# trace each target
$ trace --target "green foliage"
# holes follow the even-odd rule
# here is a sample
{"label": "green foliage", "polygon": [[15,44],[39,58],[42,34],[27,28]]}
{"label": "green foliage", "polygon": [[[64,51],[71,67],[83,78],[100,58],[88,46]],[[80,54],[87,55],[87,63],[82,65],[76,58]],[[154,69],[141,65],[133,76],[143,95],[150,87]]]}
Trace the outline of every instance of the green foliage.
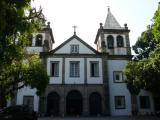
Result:
{"label": "green foliage", "polygon": [[160,73],[160,45],[157,45],[157,46],[154,52],[152,53],[151,54],[148,60],[148,62],[145,66],[143,73],[144,73],[143,77],[145,81],[144,86],[145,84],[144,89],[146,89],[150,91],[155,95],[159,95],[160,91],[160,77],[159,79]]}
{"label": "green foliage", "polygon": [[136,54],[136,59],[139,59],[148,58],[151,51],[153,51],[156,45],[156,42],[154,36],[152,32],[153,28],[152,30],[152,26],[148,26],[146,31],[142,32],[141,36],[140,36],[134,46],[132,46],[132,47],[134,51],[137,55]]}
{"label": "green foliage", "polygon": [[152,33],[152,26],[148,25],[150,26],[148,26],[146,31],[142,32],[140,38],[139,36],[137,41],[133,47],[134,52],[137,54],[139,54],[138,50],[136,49],[138,48],[142,48],[140,49],[144,50],[149,46],[149,42],[152,40],[154,40],[154,37]]}
{"label": "green foliage", "polygon": [[[35,62],[31,64],[31,62],[24,63],[24,61],[29,61],[29,60],[27,60],[31,58],[26,56],[24,49],[28,43],[28,36],[32,33],[38,31],[36,30],[40,30],[42,25],[44,25],[44,21],[45,21],[43,13],[42,15],[42,11],[41,7],[38,11],[36,9],[31,7],[31,0],[0,0],[0,54],[0,108],[5,102],[6,98],[12,97],[16,91],[16,90],[21,88],[25,85],[31,85],[33,89],[34,88],[38,88],[37,89],[38,94],[41,94],[44,90],[48,81],[48,77],[43,65],[39,61],[31,60],[30,61]],[[36,75],[40,75],[39,79]]]}
{"label": "green foliage", "polygon": [[[159,79],[160,73],[160,6],[159,4],[158,9],[155,13],[153,20],[154,20],[152,26],[148,27],[146,31],[142,33],[135,45],[135,51],[138,47],[142,50],[141,53],[138,53],[140,57],[138,57],[138,59],[131,61],[126,65],[125,72],[127,78],[126,82],[129,90],[132,95],[136,95],[139,93],[140,89],[144,89],[148,90],[152,92],[154,96],[160,96],[160,77]],[[149,44],[148,40],[149,41],[153,41],[157,44]]]}
{"label": "green foliage", "polygon": [[140,74],[143,68],[142,67],[143,62],[142,64],[142,62],[132,61],[131,61],[126,65],[125,70],[126,71],[124,71],[127,78],[126,83],[127,83],[127,87],[130,92],[132,95],[136,95],[140,92],[141,84],[139,78],[141,78],[141,74]]}
{"label": "green foliage", "polygon": [[158,43],[160,43],[160,4],[159,2],[158,8],[154,15],[153,20],[153,31],[152,31],[157,42]]}
{"label": "green foliage", "polygon": [[45,89],[49,82],[49,78],[47,74],[46,68],[45,67],[40,60],[41,59],[37,56],[32,56],[31,58],[30,56],[29,65],[28,77],[30,78],[27,78],[26,83],[26,84],[31,86],[31,88],[36,88],[37,90],[37,95],[41,95],[45,90]]}

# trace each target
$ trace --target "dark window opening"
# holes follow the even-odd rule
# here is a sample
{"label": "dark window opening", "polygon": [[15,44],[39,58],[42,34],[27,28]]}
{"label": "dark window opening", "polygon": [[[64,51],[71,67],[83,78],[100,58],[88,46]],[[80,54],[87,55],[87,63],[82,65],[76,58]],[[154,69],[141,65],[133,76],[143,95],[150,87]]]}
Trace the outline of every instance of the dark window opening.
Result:
{"label": "dark window opening", "polygon": [[109,35],[107,38],[107,42],[108,46],[109,49],[113,49],[114,47],[114,40],[113,36]]}
{"label": "dark window opening", "polygon": [[150,103],[149,96],[140,96],[140,108],[145,109],[149,109],[150,107]]}
{"label": "dark window opening", "polygon": [[115,96],[115,109],[125,109],[125,96]]}
{"label": "dark window opening", "polygon": [[59,75],[59,62],[51,62],[51,76],[58,77]]}
{"label": "dark window opening", "polygon": [[91,71],[90,69],[91,73],[91,77],[98,77],[99,75],[99,66],[98,62],[92,62],[90,63],[91,67]]}
{"label": "dark window opening", "polygon": [[124,47],[123,37],[121,36],[117,36],[117,47]]}
{"label": "dark window opening", "polygon": [[36,37],[36,41],[35,46],[42,46],[42,38],[43,38],[41,34],[38,34]]}

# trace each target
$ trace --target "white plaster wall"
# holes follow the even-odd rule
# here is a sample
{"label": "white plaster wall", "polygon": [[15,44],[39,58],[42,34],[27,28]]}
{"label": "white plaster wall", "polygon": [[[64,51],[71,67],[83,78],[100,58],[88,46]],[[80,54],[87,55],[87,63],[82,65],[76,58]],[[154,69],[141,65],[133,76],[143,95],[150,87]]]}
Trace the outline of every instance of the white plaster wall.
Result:
{"label": "white plaster wall", "polygon": [[126,55],[127,53],[127,49],[123,47],[124,48],[116,47],[114,50],[114,54],[119,55]]}
{"label": "white plaster wall", "polygon": [[[47,72],[50,77],[49,85],[50,84],[62,84],[62,58],[48,58],[47,61]],[[53,77],[50,75],[51,71],[50,72],[51,68],[51,62],[55,62],[53,61],[58,61],[59,63],[59,76],[57,77]]]}
{"label": "white plaster wall", "polygon": [[[131,113],[131,103],[130,94],[127,88],[126,89],[126,84],[124,83],[114,83],[113,76],[113,71],[123,71],[124,68],[127,62],[126,60],[108,60],[108,73],[109,83],[110,99],[110,103],[111,115],[115,116],[122,115],[130,115]],[[114,96],[125,96],[125,109],[115,109],[115,101]]]}
{"label": "white plaster wall", "polygon": [[73,44],[78,44],[79,46],[79,53],[82,54],[94,54],[94,52],[87,47],[76,39],[75,38],[61,48],[54,53],[57,54],[70,54],[71,50],[70,52],[70,46]]}
{"label": "white plaster wall", "polygon": [[[65,61],[65,84],[84,84],[84,58],[66,58]],[[79,61],[80,63],[80,76],[78,77],[70,77],[70,61]]]}
{"label": "white plaster wall", "polygon": [[30,54],[40,54],[38,53],[43,52],[43,47],[37,47],[34,46],[30,47],[26,47],[26,49],[29,55]]}
{"label": "white plaster wall", "polygon": [[[153,96],[152,95],[149,91],[143,90],[142,89],[137,97],[138,102],[137,100],[138,104],[139,114],[143,114],[142,115],[147,113],[151,114],[149,113],[154,113],[155,111],[154,112],[154,107]],[[150,109],[144,109],[140,108],[140,101],[139,96],[149,96],[150,102]]]}
{"label": "white plaster wall", "polygon": [[[102,59],[100,58],[87,58],[87,83],[90,84],[103,84],[102,70]],[[91,77],[90,72],[91,74],[90,67],[90,62],[92,61],[99,62],[99,77]]]}
{"label": "white plaster wall", "polygon": [[18,89],[17,96],[17,102],[16,100],[17,103],[15,104],[19,105],[23,105],[23,96],[34,96],[34,111],[38,111],[39,101],[39,96],[36,95],[36,89],[32,89],[29,87],[25,87],[23,88],[19,90]]}

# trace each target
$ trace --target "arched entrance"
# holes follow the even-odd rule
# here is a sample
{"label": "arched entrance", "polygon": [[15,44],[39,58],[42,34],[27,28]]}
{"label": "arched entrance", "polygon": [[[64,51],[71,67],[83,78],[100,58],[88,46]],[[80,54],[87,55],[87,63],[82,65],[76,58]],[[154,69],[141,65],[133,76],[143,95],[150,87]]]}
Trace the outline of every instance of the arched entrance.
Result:
{"label": "arched entrance", "polygon": [[66,99],[66,107],[67,115],[73,115],[71,116],[77,115],[81,115],[82,113],[82,104],[83,106],[82,101],[82,96],[80,92],[75,90],[70,92],[69,92]]}
{"label": "arched entrance", "polygon": [[59,105],[60,99],[59,95],[55,92],[52,92],[48,94],[47,99],[47,112],[49,116],[51,115],[55,116],[59,115]]}
{"label": "arched entrance", "polygon": [[101,95],[99,93],[95,92],[93,92],[89,97],[89,103],[90,115],[97,115],[102,113],[102,101],[101,103],[102,100]]}

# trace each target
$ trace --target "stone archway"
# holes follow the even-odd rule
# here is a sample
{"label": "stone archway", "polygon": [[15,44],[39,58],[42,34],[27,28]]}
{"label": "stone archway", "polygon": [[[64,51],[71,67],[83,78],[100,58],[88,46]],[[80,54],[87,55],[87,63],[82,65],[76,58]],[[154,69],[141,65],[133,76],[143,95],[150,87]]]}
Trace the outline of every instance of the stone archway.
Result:
{"label": "stone archway", "polygon": [[47,99],[47,113],[50,117],[51,115],[55,116],[59,115],[59,111],[60,101],[60,97],[56,92],[52,92],[48,94]]}
{"label": "stone archway", "polygon": [[102,113],[102,99],[100,94],[96,92],[95,92],[91,93],[91,95],[89,97],[89,105],[90,115],[98,115]]}
{"label": "stone archway", "polygon": [[66,101],[66,109],[67,115],[75,116],[76,115],[81,115],[82,114],[82,110],[83,100],[81,93],[78,91],[74,90],[72,91],[67,94]]}

